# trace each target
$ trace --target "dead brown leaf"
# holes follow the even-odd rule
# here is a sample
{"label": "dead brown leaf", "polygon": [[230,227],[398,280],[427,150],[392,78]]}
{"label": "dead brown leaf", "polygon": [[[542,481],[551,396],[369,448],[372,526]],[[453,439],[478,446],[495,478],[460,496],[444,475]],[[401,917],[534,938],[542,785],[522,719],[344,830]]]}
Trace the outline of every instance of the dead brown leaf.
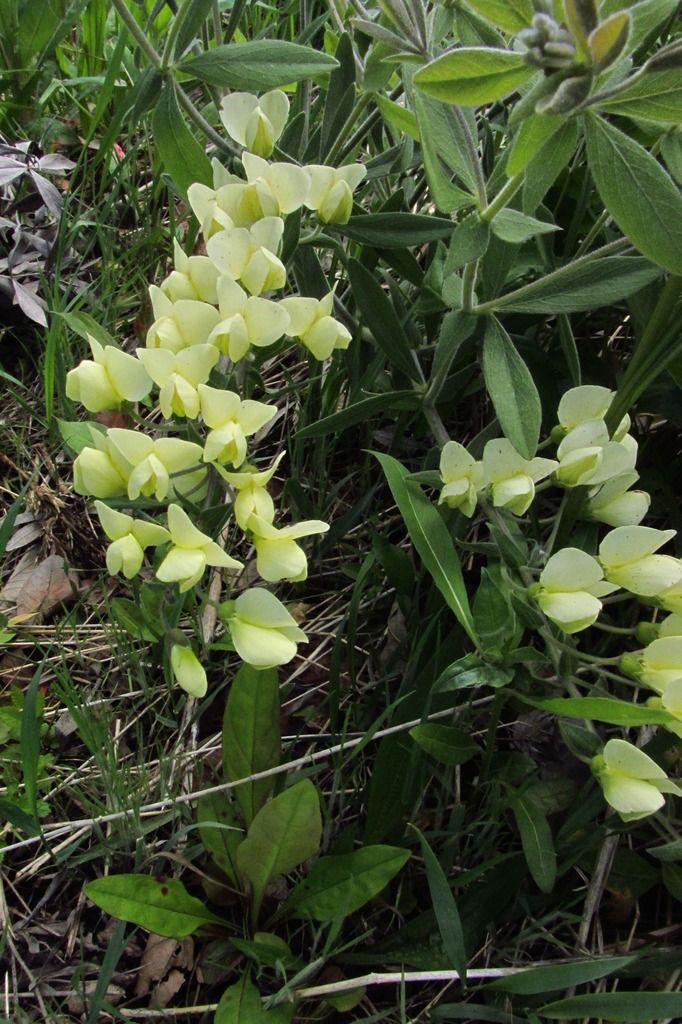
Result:
{"label": "dead brown leaf", "polygon": [[10,611],[11,621],[21,621],[36,617],[45,618],[62,602],[72,597],[77,589],[77,577],[66,570],[64,559],[55,553],[39,562],[23,557],[0,594],[0,601],[5,602],[14,608]]}
{"label": "dead brown leaf", "polygon": [[155,990],[151,1003],[153,1008],[162,1009],[166,1008],[174,996],[178,993],[185,983],[185,975],[177,969],[173,969],[165,980],[160,983]]}
{"label": "dead brown leaf", "polygon": [[[156,1003],[158,993],[162,986],[157,986],[154,997],[155,1006],[164,1007],[184,982],[184,977],[176,968],[192,969],[194,961],[194,943],[190,936],[181,942],[171,938],[167,938],[150,932],[141,959],[141,968],[137,980],[135,995],[139,997],[149,994],[153,982],[162,982],[170,970],[167,989],[167,1001]],[[172,987],[177,983],[177,979],[171,982],[172,974],[180,974],[180,981],[176,988]]]}

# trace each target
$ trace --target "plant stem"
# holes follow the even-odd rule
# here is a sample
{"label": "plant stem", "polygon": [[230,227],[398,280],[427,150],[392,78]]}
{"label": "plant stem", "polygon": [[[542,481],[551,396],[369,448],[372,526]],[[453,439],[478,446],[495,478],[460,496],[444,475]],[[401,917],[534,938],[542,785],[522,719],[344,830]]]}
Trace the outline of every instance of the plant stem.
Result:
{"label": "plant stem", "polygon": [[479,263],[478,259],[466,264],[462,279],[462,312],[466,314],[470,314],[474,308],[474,293]]}
{"label": "plant stem", "polygon": [[347,137],[351,130],[355,121],[360,113],[365,109],[371,98],[371,94],[365,91],[356,101],[346,121],[341,129],[327,155],[326,159],[329,164],[334,165]]}
{"label": "plant stem", "polygon": [[607,244],[530,283],[497,298],[473,307],[471,313],[480,314],[493,312],[502,307],[514,303],[519,299],[531,295],[535,291],[549,283],[558,280],[568,273],[599,258],[619,252],[631,247],[630,239],[624,238]]}
{"label": "plant stem", "polygon": [[217,132],[204,117],[183,89],[176,84],[176,94],[180,105],[184,107],[185,111],[194,122],[215,145],[219,150],[229,156],[234,157],[239,155],[239,150]]}
{"label": "plant stem", "polygon": [[450,441],[450,437],[436,408],[432,401],[427,400],[423,403],[422,410],[423,414],[429,425],[434,438],[439,445],[443,446]]}
{"label": "plant stem", "polygon": [[502,208],[506,206],[511,199],[516,193],[523,183],[524,177],[524,173],[518,173],[508,180],[505,185],[490,203],[481,210],[480,215],[481,219],[485,221],[492,221],[495,216]]}
{"label": "plant stem", "polygon": [[144,32],[137,23],[134,17],[126,5],[124,0],[111,0],[116,11],[131,35],[152,63],[155,68],[162,69],[162,59]]}

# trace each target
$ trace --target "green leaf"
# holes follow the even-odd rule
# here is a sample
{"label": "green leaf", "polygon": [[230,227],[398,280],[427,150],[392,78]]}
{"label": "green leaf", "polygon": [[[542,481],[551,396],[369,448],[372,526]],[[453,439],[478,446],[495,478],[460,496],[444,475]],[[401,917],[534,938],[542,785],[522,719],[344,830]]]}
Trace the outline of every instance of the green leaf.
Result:
{"label": "green leaf", "polygon": [[[476,170],[466,135],[475,137],[477,125],[469,123],[470,111],[460,111],[460,118],[450,105],[416,93],[415,100],[415,109],[421,138],[424,167],[431,194],[438,209],[448,213],[473,203],[473,195],[476,191]],[[460,179],[468,191],[464,191],[452,181],[453,175]]]}
{"label": "green leaf", "polygon": [[407,479],[408,471],[396,459],[386,454],[374,452],[384,471],[392,494],[404,521],[411,539],[421,559],[450,608],[472,641],[478,644],[458,556],[444,522],[437,510],[425,495],[419,485]]}
{"label": "green leaf", "polygon": [[682,1015],[682,993],[624,991],[581,995],[571,997],[547,1004],[536,1011],[541,1015],[550,1019],[560,1019],[601,1018],[606,1021],[648,1024],[652,1021],[667,1017],[678,1018]]}
{"label": "green leaf", "polygon": [[564,118],[554,115],[535,112],[526,118],[515,135],[507,157],[506,171],[509,178],[524,170],[528,164],[559,130],[566,122]]}
{"label": "green leaf", "polygon": [[484,990],[493,990],[522,995],[534,995],[567,988],[597,980],[610,975],[636,960],[636,956],[622,956],[620,957],[598,958],[587,961],[560,963],[532,968],[506,978],[500,978],[484,986]]}
{"label": "green leaf", "polygon": [[420,747],[437,760],[448,766],[454,766],[466,763],[480,752],[478,747],[466,732],[458,728],[434,723],[425,723],[411,729],[409,733],[412,738]]}
{"label": "green leaf", "polygon": [[682,274],[682,249],[678,241],[682,235],[682,198],[676,186],[658,162],[638,143],[600,118],[589,115],[586,119],[586,130],[588,161],[599,194],[607,209],[622,231],[644,255],[673,273]]}
{"label": "green leaf", "polygon": [[494,234],[503,241],[514,244],[520,244],[537,235],[555,232],[560,229],[555,225],[542,221],[511,208],[505,208],[498,213],[491,222],[491,229]]}
{"label": "green leaf", "polygon": [[[277,669],[260,671],[244,663],[233,679],[224,712],[222,734],[222,755],[225,778],[231,782],[279,765],[281,752],[279,687]],[[234,792],[248,826],[269,797],[274,784],[274,779],[264,779],[239,785]]]}
{"label": "green leaf", "polygon": [[185,0],[176,15],[173,23],[172,30],[175,34],[174,44],[172,50],[173,59],[177,61],[181,58],[200,33],[203,25],[211,9],[212,0]]}
{"label": "green leaf", "polygon": [[487,663],[476,654],[468,654],[449,665],[436,680],[432,688],[433,694],[478,686],[490,686],[494,688],[500,688],[505,686],[514,678],[514,670],[510,668],[504,668]]}
{"label": "green leaf", "polygon": [[376,896],[401,870],[409,858],[409,851],[386,845],[369,845],[348,854],[325,856],[317,861],[304,881],[300,883],[290,896],[284,910],[297,916],[306,916],[321,922],[326,922],[350,915]]}
{"label": "green leaf", "polygon": [[408,135],[416,141],[420,141],[420,133],[415,114],[403,106],[382,95],[376,95],[376,103],[384,119],[397,133]]}
{"label": "green leaf", "polygon": [[39,706],[39,688],[43,670],[43,663],[40,663],[33,674],[25,695],[21,718],[20,746],[24,788],[26,803],[36,821],[38,817],[38,777],[40,761],[40,738],[41,716]]}
{"label": "green leaf", "polygon": [[588,47],[594,68],[597,72],[601,72],[615,62],[622,53],[627,43],[631,27],[631,18],[627,11],[619,11],[601,22],[590,34],[588,38]]}
{"label": "green leaf", "polygon": [[219,868],[225,873],[235,887],[239,887],[239,880],[236,865],[236,851],[243,837],[243,830],[237,826],[227,795],[223,793],[207,794],[197,801],[197,818],[201,839],[205,849]]}
{"label": "green leaf", "polygon": [[185,73],[192,75],[209,84],[219,87],[252,91],[268,90],[288,84],[329,74],[339,64],[334,58],[310,46],[304,46],[280,40],[254,40],[215,47],[182,63],[179,68]]}
{"label": "green leaf", "polygon": [[495,300],[496,308],[504,307],[508,311],[552,314],[578,312],[606,306],[625,298],[637,292],[660,276],[661,271],[649,261],[638,257],[616,257],[596,259],[575,268],[567,267],[527,286],[523,295],[506,297],[502,296]]}
{"label": "green leaf", "polygon": [[453,232],[453,222],[447,219],[429,215],[392,212],[360,215],[352,216],[346,225],[337,225],[336,230],[350,238],[361,243],[380,248],[400,248],[424,244],[441,239],[449,239]]}
{"label": "green leaf", "polygon": [[161,876],[155,878],[141,874],[134,873],[102,877],[87,884],[84,891],[87,897],[106,913],[125,921],[132,923],[163,936],[181,939],[191,934],[199,928],[209,924],[225,925],[224,921],[208,910],[200,900],[190,895],[181,881]]}
{"label": "green leaf", "polygon": [[104,426],[94,421],[65,421],[57,418],[57,425],[61,436],[65,444],[73,453],[78,454],[86,447],[93,447],[92,431],[95,430],[103,434],[105,430]]}
{"label": "green leaf", "polygon": [[37,820],[20,807],[15,801],[10,800],[3,796],[0,796],[0,817],[11,824],[14,829],[24,833],[28,836],[34,836],[39,835],[40,829]]}
{"label": "green leaf", "polygon": [[258,915],[266,885],[272,877],[288,873],[319,850],[322,830],[318,792],[312,782],[306,779],[297,783],[265,804],[257,814],[237,852],[237,863],[241,874],[250,881],[253,892],[254,918]]}
{"label": "green leaf", "polygon": [[469,263],[481,258],[485,255],[490,239],[490,226],[489,222],[481,220],[477,213],[472,213],[459,222],[452,236],[447,255],[444,268],[444,275],[450,275]]}
{"label": "green leaf", "polygon": [[227,988],[223,993],[216,1009],[214,1020],[214,1024],[288,1024],[293,1015],[293,1005],[283,1004],[266,1011],[263,1006],[261,997],[258,991],[246,973],[237,983]]}
{"label": "green leaf", "polygon": [[96,320],[90,315],[83,311],[73,311],[71,312],[62,312],[58,314],[66,323],[68,327],[82,338],[87,341],[89,335],[91,336],[103,346],[118,346],[112,335]]}
{"label": "green leaf", "polygon": [[431,96],[452,103],[466,105],[481,105],[504,97],[512,92],[538,72],[525,62],[523,55],[509,51],[485,47],[463,47],[444,54],[417,71],[414,77],[414,83],[417,88]]}
{"label": "green leaf", "polygon": [[417,381],[421,379],[412,349],[406,333],[389,298],[371,272],[355,259],[350,259],[348,266],[348,274],[352,292],[358,308],[375,340],[386,356],[389,362],[412,380]]}
{"label": "green leaf", "polygon": [[495,318],[491,318],[487,325],[483,343],[482,364],[485,383],[504,434],[520,454],[527,459],[532,459],[537,448],[541,423],[541,407],[539,395],[531,374],[505,330]]}
{"label": "green leaf", "polygon": [[682,868],[673,863],[668,862],[664,862],[662,868],[662,877],[664,885],[668,891],[677,901],[682,902]]}
{"label": "green leaf", "polygon": [[675,861],[682,860],[682,839],[671,841],[660,846],[647,848],[647,853],[659,860],[664,861]]}
{"label": "green leaf", "polygon": [[669,70],[650,71],[634,81],[630,86],[604,102],[594,104],[596,108],[611,113],[657,122],[678,124],[682,119],[682,76],[678,68]]}
{"label": "green leaf", "polygon": [[532,0],[467,0],[468,6],[482,16],[495,24],[506,32],[514,34],[531,24],[534,11]]}
{"label": "green leaf", "polygon": [[556,698],[534,701],[524,697],[524,701],[539,709],[566,717],[604,722],[608,724],[634,727],[643,725],[666,724],[675,720],[673,716],[663,710],[605,697],[578,697],[574,698]]}
{"label": "green leaf", "polygon": [[444,952],[459,975],[462,983],[466,983],[467,956],[461,918],[451,888],[444,871],[424,835],[416,826],[411,825],[419,839],[427,877],[432,905],[443,945]]}
{"label": "green leaf", "polygon": [[179,108],[173,80],[167,80],[154,110],[153,119],[154,140],[162,163],[181,194],[185,195],[190,185],[196,182],[212,185],[212,172],[210,162],[203,149],[187,127]]}
{"label": "green leaf", "polygon": [[533,801],[520,794],[515,794],[511,800],[511,807],[520,833],[523,850],[530,873],[539,889],[546,894],[552,891],[556,878],[556,855],[551,831],[545,816],[537,807]]}
{"label": "green leaf", "polygon": [[524,183],[522,208],[525,213],[533,214],[549,189],[569,162],[575,150],[579,137],[578,118],[572,118],[564,123],[539,150],[526,166]]}
{"label": "green leaf", "polygon": [[330,433],[338,433],[358,423],[365,423],[373,416],[386,410],[390,411],[417,409],[421,403],[421,398],[415,391],[401,390],[373,396],[353,403],[343,409],[305,427],[298,431],[295,436],[299,439],[306,439],[320,437]]}

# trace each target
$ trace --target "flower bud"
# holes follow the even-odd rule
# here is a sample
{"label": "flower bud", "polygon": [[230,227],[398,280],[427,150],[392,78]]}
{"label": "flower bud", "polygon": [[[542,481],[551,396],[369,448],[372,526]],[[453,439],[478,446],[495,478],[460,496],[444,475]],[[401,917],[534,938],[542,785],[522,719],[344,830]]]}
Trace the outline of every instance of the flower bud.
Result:
{"label": "flower bud", "polygon": [[207,679],[205,671],[191,647],[179,644],[174,644],[171,649],[170,660],[173,673],[179,685],[192,697],[199,698],[205,696],[207,689]]}

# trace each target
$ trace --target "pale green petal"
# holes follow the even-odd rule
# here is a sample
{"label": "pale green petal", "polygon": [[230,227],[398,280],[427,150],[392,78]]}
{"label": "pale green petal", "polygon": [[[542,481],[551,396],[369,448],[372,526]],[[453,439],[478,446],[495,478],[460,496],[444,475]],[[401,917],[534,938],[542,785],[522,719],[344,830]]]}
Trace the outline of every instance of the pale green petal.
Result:
{"label": "pale green petal", "polygon": [[178,644],[172,645],[170,658],[172,671],[178,683],[187,693],[196,698],[202,698],[207,693],[207,677],[203,667],[190,647]]}
{"label": "pale green petal", "polygon": [[590,555],[578,548],[570,547],[562,549],[550,557],[540,576],[540,582],[543,588],[548,591],[566,592],[587,590],[603,578],[603,572],[598,562]]}
{"label": "pale green petal", "polygon": [[682,678],[678,678],[670,683],[666,688],[662,695],[662,705],[669,713],[682,720]]}
{"label": "pale green petal", "polygon": [[250,230],[250,234],[252,242],[256,247],[263,247],[275,256],[279,254],[284,228],[284,221],[279,217],[265,217],[255,223]]}
{"label": "pale green petal", "polygon": [[144,556],[142,547],[131,533],[115,541],[107,547],[106,557],[106,565],[111,576],[120,573],[127,579],[132,579],[139,571],[142,565]]}
{"label": "pale green petal", "polygon": [[560,627],[564,632],[571,634],[589,627],[597,618],[601,610],[601,602],[595,597],[587,592],[579,590],[571,593],[541,592],[536,596],[537,603],[547,617]]}
{"label": "pale green petal", "polygon": [[247,399],[241,403],[241,408],[239,414],[239,422],[245,435],[249,436],[257,432],[277,414],[277,407],[253,400]]}
{"label": "pale green petal", "polygon": [[230,632],[235,649],[240,658],[245,662],[257,668],[264,669],[286,664],[294,658],[297,652],[296,643],[278,631],[244,622],[237,616],[229,622]]}
{"label": "pale green petal", "polygon": [[67,374],[66,383],[66,394],[71,400],[80,402],[83,406],[91,412],[97,412],[118,407],[121,401],[121,396],[114,388],[104,366],[89,360],[84,360]]}
{"label": "pale green petal", "polygon": [[318,317],[320,304],[317,299],[304,297],[291,297],[280,300],[279,306],[287,311],[290,321],[287,333],[292,337],[298,337],[310,330]]}
{"label": "pale green petal", "polygon": [[654,813],[664,805],[665,799],[655,786],[645,781],[619,776],[612,776],[605,774],[600,779],[605,799],[610,806],[621,814],[636,815],[632,820]]}
{"label": "pale green petal", "polygon": [[507,507],[514,515],[523,515],[532,502],[535,492],[533,481],[529,476],[517,475],[500,481],[492,485],[492,497],[494,507]]}
{"label": "pale green petal", "polygon": [[216,191],[201,183],[194,183],[189,186],[187,193],[189,203],[199,223],[202,224],[207,216],[210,215],[211,209],[216,200]]}
{"label": "pale green petal", "polygon": [[203,419],[207,426],[213,429],[221,427],[230,421],[235,420],[239,417],[241,402],[237,393],[200,384],[198,390],[201,402],[201,410]]}
{"label": "pale green petal", "polygon": [[145,371],[157,385],[162,386],[168,382],[176,369],[176,353],[166,349],[158,348],[139,348],[136,353]]}
{"label": "pale green petal", "polygon": [[632,744],[617,738],[608,740],[603,750],[603,756],[609,773],[635,779],[655,780],[667,778],[665,771],[650,757]]}
{"label": "pale green petal", "polygon": [[131,465],[135,466],[149,455],[154,450],[154,441],[147,435],[131,429],[113,427],[108,429],[107,434],[108,440]]}
{"label": "pale green petal", "polygon": [[181,472],[201,463],[202,450],[200,446],[194,443],[180,438],[164,437],[155,440],[155,452],[169,473]]}
{"label": "pale green petal", "polygon": [[231,138],[242,146],[246,146],[246,132],[250,119],[259,106],[258,98],[253,94],[245,92],[234,92],[222,98],[220,109],[220,118],[227,132]]}
{"label": "pale green petal", "polygon": [[249,340],[252,344],[260,347],[272,344],[280,338],[287,331],[289,324],[289,315],[281,304],[265,299],[250,297],[247,304],[245,318]]}
{"label": "pale green petal", "polygon": [[109,507],[100,500],[96,500],[94,503],[100,523],[105,534],[110,540],[115,541],[124,537],[130,533],[134,522],[133,517]]}
{"label": "pale green petal", "polygon": [[307,560],[304,552],[294,539],[284,540],[270,540],[254,534],[253,541],[256,552],[256,567],[260,577],[268,582],[277,582],[285,579],[293,581],[300,581],[306,578],[307,572]]}
{"label": "pale green petal", "polygon": [[110,458],[105,452],[92,448],[86,447],[79,454],[73,463],[74,488],[78,494],[106,499],[121,496],[127,493],[127,484],[125,479],[113,464]]}
{"label": "pale green petal", "polygon": [[329,528],[329,524],[318,520],[307,520],[281,528],[278,532],[281,538],[289,538],[298,539],[303,537],[321,534],[328,532]]}
{"label": "pale green petal", "polygon": [[265,93],[259,100],[259,106],[271,123],[274,133],[274,141],[278,140],[286,124],[289,114],[289,100],[286,94],[281,89],[276,89]]}
{"label": "pale green petal", "polygon": [[171,540],[169,531],[160,525],[143,520],[134,520],[132,527],[131,532],[143,549],[152,546],[156,547]]}
{"label": "pale green petal", "polygon": [[336,173],[334,168],[326,165],[307,165],[305,169],[309,175],[310,187],[305,204],[310,210],[317,210],[333,186],[336,179]]}
{"label": "pale green petal", "polygon": [[613,392],[604,387],[592,385],[584,385],[569,390],[562,396],[558,408],[558,421],[563,428],[568,431],[584,421],[594,419],[602,419],[610,406],[613,396]]}
{"label": "pale green petal", "polygon": [[149,294],[155,319],[159,319],[165,317],[172,317],[173,313],[174,305],[168,297],[163,293],[161,289],[154,285],[149,286]]}
{"label": "pale green petal", "polygon": [[241,277],[242,282],[250,294],[259,296],[262,292],[282,289],[286,283],[286,270],[280,259],[262,247],[252,254],[243,270]]}
{"label": "pale green petal", "polygon": [[175,503],[171,503],[168,507],[168,526],[174,545],[181,549],[204,548],[212,539],[202,532],[193,524],[185,511]]}
{"label": "pale green petal", "polygon": [[157,578],[163,582],[171,583],[184,581],[202,574],[206,566],[206,559],[202,549],[190,549],[179,547],[173,547],[163,560],[156,573]]}
{"label": "pale green petal", "polygon": [[240,227],[218,232],[209,239],[206,245],[208,256],[220,273],[236,280],[240,278],[245,267],[250,257],[252,249],[250,234],[247,228]]}
{"label": "pale green petal", "polygon": [[354,164],[345,165],[336,169],[336,176],[347,183],[352,192],[354,191],[365,178],[367,173],[365,166],[359,163],[352,163]]}
{"label": "pale green petal", "polygon": [[675,613],[667,616],[660,624],[659,635],[660,638],[676,636],[682,636],[682,613]]}
{"label": "pale green petal", "polygon": [[517,452],[506,438],[497,438],[486,443],[483,455],[483,465],[486,484],[490,484],[518,474],[527,474],[527,461]]}
{"label": "pale green petal", "polygon": [[653,554],[642,558],[637,562],[614,568],[605,564],[605,573],[608,579],[634,594],[645,597],[654,597],[675,585],[682,580],[682,562],[670,556]]}
{"label": "pale green petal", "polygon": [[602,563],[610,568],[631,564],[651,554],[676,535],[676,530],[662,530],[641,526],[619,527],[611,531],[603,540],[599,549],[599,556]]}
{"label": "pale green petal", "polygon": [[252,182],[259,178],[267,177],[270,165],[268,161],[258,156],[247,151],[242,154],[242,161],[247,177],[248,182]]}
{"label": "pale green petal", "polygon": [[207,344],[199,344],[178,353],[176,357],[177,372],[196,388],[199,384],[204,384],[210,375],[211,371],[218,361],[220,353],[215,346]]}
{"label": "pale green petal", "polygon": [[279,205],[279,211],[283,214],[288,214],[300,208],[307,198],[310,186],[310,179],[304,168],[288,163],[275,163],[270,165],[269,170],[265,177]]}
{"label": "pale green petal", "polygon": [[220,319],[218,312],[214,307],[207,303],[191,300],[179,300],[174,306],[174,315],[184,339],[190,345],[205,343],[209,335]]}
{"label": "pale green petal", "polygon": [[232,571],[238,571],[244,568],[243,563],[233,558],[229,555],[216,542],[210,541],[203,548],[208,565],[228,569]]}
{"label": "pale green petal", "polygon": [[300,339],[315,358],[321,361],[330,357],[335,348],[347,348],[351,337],[347,329],[331,316],[323,316],[313,325],[311,329],[303,334]]}
{"label": "pale green petal", "polygon": [[[104,357],[106,369],[110,379],[115,389],[122,398],[131,402],[139,401],[147,395],[151,388],[151,379],[145,367],[138,358],[113,346],[107,346],[104,350]],[[138,354],[145,349],[137,349]]]}
{"label": "pale green petal", "polygon": [[221,319],[227,319],[238,314],[243,316],[247,303],[247,294],[237,283],[234,279],[227,275],[219,279],[217,287],[220,315]]}
{"label": "pale green petal", "polygon": [[450,483],[462,477],[467,477],[471,469],[475,464],[475,460],[462,444],[455,441],[449,441],[444,446],[441,452],[439,468],[444,483]]}
{"label": "pale green petal", "polygon": [[234,504],[234,510],[236,521],[242,530],[247,531],[251,517],[255,516],[269,523],[274,520],[275,510],[273,499],[265,487],[249,487],[238,491]]}
{"label": "pale green petal", "polygon": [[296,627],[295,620],[286,607],[274,594],[264,588],[252,587],[240,594],[235,603],[236,612],[242,620],[252,624],[264,626],[269,628],[290,627]]}

